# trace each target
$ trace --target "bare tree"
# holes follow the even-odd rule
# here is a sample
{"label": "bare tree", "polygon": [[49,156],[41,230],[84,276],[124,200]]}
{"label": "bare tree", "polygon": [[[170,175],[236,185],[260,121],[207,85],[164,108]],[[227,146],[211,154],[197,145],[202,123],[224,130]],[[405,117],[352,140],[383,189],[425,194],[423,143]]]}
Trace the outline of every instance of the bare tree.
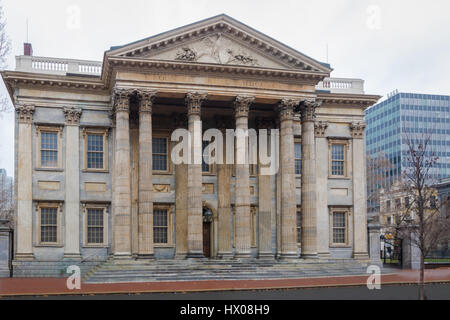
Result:
{"label": "bare tree", "polygon": [[13,191],[13,180],[5,175],[0,175],[0,219],[10,221],[10,226],[13,226],[13,214],[14,210]]}
{"label": "bare tree", "polygon": [[438,158],[433,151],[431,145],[431,136],[422,135],[421,137],[405,137],[407,147],[406,162],[406,168],[403,173],[403,187],[409,200],[409,202],[399,218],[397,226],[401,235],[411,241],[412,245],[418,248],[420,252],[420,270],[419,297],[421,300],[425,299],[424,281],[425,257],[429,254],[446,235],[450,226],[450,217],[446,214],[441,214],[440,206],[443,205],[438,203],[436,191],[432,186],[436,181],[433,177],[432,170],[436,165]]}
{"label": "bare tree", "polygon": [[[0,5],[0,70],[3,70],[6,66],[6,61],[11,48],[11,43],[9,38],[6,32],[6,21],[4,15],[3,9]],[[0,114],[5,111],[9,110],[10,106],[6,97],[0,96]]]}

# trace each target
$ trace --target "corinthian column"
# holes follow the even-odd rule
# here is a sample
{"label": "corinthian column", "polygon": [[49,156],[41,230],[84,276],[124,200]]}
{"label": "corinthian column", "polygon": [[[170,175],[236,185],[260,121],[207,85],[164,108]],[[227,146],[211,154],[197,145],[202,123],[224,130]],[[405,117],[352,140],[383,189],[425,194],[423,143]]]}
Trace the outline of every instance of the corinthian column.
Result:
{"label": "corinthian column", "polygon": [[281,249],[280,258],[297,258],[296,221],[296,207],[295,184],[295,172],[294,151],[293,122],[293,108],[298,105],[299,100],[293,99],[283,99],[278,106],[280,122],[280,151],[281,197]]}
{"label": "corinthian column", "polygon": [[66,120],[66,136],[65,181],[65,236],[64,259],[81,259],[80,250],[80,240],[79,235],[80,231],[79,227],[80,223],[79,219],[80,215],[80,200],[79,191],[80,187],[79,178],[79,124],[82,110],[78,108],[64,108],[64,112]]}
{"label": "corinthian column", "polygon": [[153,102],[156,96],[156,91],[147,91],[139,90],[138,95],[140,100],[139,109],[139,177],[138,224],[138,258],[152,258],[154,253],[153,244],[153,194],[152,171],[152,110]]}
{"label": "corinthian column", "polygon": [[201,168],[202,158],[202,134],[201,111],[201,106],[203,102],[207,98],[206,94],[195,92],[188,92],[185,99],[188,111],[188,127],[191,137],[191,158],[188,167],[188,179],[187,183],[188,193],[187,224],[188,224],[187,245],[188,252],[186,257],[190,258],[203,257],[203,239],[202,200],[202,172]]}
{"label": "corinthian column", "polygon": [[249,108],[255,97],[237,96],[234,103],[235,110],[236,130],[236,140],[237,144],[236,151],[236,159],[235,166],[236,170],[235,189],[235,222],[236,226],[235,231],[235,258],[247,258],[251,256],[250,200],[249,170],[248,157],[248,118]]}
{"label": "corinthian column", "polygon": [[16,238],[17,242],[17,247],[15,257],[16,260],[30,260],[34,259],[32,244],[32,118],[35,110],[34,106],[16,106],[18,117],[17,166],[17,209],[16,213],[17,221],[17,234]]}
{"label": "corinthian column", "polygon": [[368,259],[367,236],[367,214],[366,191],[365,149],[364,132],[366,126],[364,122],[358,122],[350,124],[350,129],[353,137],[352,144],[352,156],[353,172],[352,176],[353,184],[353,206],[354,210],[353,214],[354,220],[354,238],[353,257],[359,259]]}
{"label": "corinthian column", "polygon": [[129,91],[124,89],[115,89],[114,94],[114,106],[116,122],[115,145],[113,182],[114,182],[113,204],[114,218],[114,247],[113,251],[116,258],[131,258],[131,185],[130,150],[129,106]]}
{"label": "corinthian column", "polygon": [[315,114],[315,110],[320,104],[313,100],[307,100],[302,102],[301,109],[302,143],[302,166],[301,189],[302,220],[301,223],[301,256],[304,258],[313,258],[317,257],[317,232],[316,179],[315,137],[314,128]]}

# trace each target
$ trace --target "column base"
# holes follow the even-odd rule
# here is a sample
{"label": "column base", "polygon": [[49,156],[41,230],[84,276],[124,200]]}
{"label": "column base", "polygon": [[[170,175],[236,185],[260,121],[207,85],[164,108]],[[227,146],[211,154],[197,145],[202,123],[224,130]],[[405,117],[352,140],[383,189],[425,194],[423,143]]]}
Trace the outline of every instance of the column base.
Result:
{"label": "column base", "polygon": [[175,260],[185,260],[187,257],[187,253],[183,252],[181,253],[176,253],[174,257]]}
{"label": "column base", "polygon": [[186,258],[190,259],[191,258],[199,259],[204,258],[205,258],[203,252],[189,252],[191,253],[187,253]]}
{"label": "column base", "polygon": [[319,258],[317,253],[304,253],[306,254],[301,254],[301,258],[304,259],[317,259]]}
{"label": "column base", "polygon": [[136,259],[141,260],[148,259],[146,260],[154,259],[154,254],[152,253],[148,254],[138,254],[136,255]]}
{"label": "column base", "polygon": [[250,252],[246,253],[235,253],[234,258],[235,259],[248,259],[252,258],[252,256]]}
{"label": "column base", "polygon": [[81,261],[82,259],[82,257],[80,253],[64,253],[63,260],[64,261]]}
{"label": "column base", "polygon": [[34,259],[35,258],[33,253],[16,253],[15,257],[14,255],[14,260],[23,261],[33,261]]}
{"label": "column base", "polygon": [[228,260],[233,258],[233,256],[232,252],[220,252],[217,254],[217,258],[220,259]]}
{"label": "column base", "polygon": [[281,260],[286,259],[298,259],[299,257],[299,255],[295,252],[296,253],[292,252],[288,252],[286,253],[282,253],[279,255],[279,259]]}
{"label": "column base", "polygon": [[132,259],[132,255],[129,253],[116,253],[112,255],[115,260],[128,260]]}
{"label": "column base", "polygon": [[358,252],[360,253],[354,252],[353,254],[353,258],[359,260],[370,260],[369,256],[367,252]]}
{"label": "column base", "polygon": [[323,259],[330,259],[331,257],[331,256],[330,252],[322,252],[317,254],[318,258]]}
{"label": "column base", "polygon": [[263,260],[274,260],[275,258],[274,254],[270,252],[260,252],[258,255],[258,259]]}

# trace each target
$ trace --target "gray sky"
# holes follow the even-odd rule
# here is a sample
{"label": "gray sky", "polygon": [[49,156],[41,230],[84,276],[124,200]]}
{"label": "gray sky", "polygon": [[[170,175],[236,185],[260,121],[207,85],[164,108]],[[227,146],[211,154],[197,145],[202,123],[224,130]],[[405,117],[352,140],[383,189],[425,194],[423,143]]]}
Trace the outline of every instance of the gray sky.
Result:
{"label": "gray sky", "polygon": [[[365,93],[385,95],[395,89],[405,92],[440,94],[450,94],[450,0],[417,1],[391,0],[328,0],[230,0],[224,1],[202,0],[58,0],[1,0],[7,21],[7,31],[12,42],[12,50],[7,69],[15,69],[14,56],[23,54],[23,44],[26,40],[26,18],[29,22],[28,40],[33,44],[34,55],[95,60],[101,61],[104,51],[115,45],[121,45],[222,13],[226,14],[318,60],[326,62],[326,47],[328,43],[328,61],[334,69],[332,76],[365,79]],[[0,168],[6,168],[9,175],[13,175],[13,112],[0,115]],[[0,93],[6,96],[6,91],[1,80]]]}

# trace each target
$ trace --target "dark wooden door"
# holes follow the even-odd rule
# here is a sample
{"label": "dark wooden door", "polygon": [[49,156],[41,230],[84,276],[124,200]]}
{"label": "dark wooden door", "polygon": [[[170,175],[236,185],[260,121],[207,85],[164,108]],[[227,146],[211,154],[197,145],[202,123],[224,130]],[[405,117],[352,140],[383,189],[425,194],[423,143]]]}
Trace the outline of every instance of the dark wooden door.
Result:
{"label": "dark wooden door", "polygon": [[203,222],[203,253],[205,257],[209,258],[211,254],[210,253],[210,222]]}

